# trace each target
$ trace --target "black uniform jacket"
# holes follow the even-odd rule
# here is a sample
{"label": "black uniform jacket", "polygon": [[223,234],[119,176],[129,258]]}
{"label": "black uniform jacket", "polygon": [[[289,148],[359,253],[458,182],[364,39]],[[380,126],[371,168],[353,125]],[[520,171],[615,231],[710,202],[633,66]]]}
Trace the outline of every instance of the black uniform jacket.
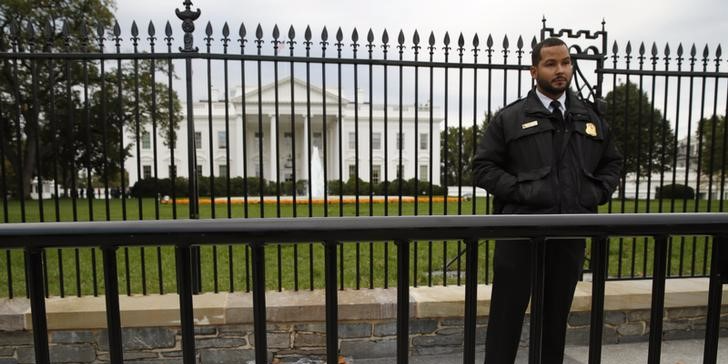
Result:
{"label": "black uniform jacket", "polygon": [[581,101],[571,92],[567,93],[565,122],[556,121],[542,103],[533,89],[526,97],[507,106],[494,116],[479,143],[473,163],[473,170],[477,185],[485,189],[494,196],[494,213],[512,214],[595,213],[598,205],[607,202],[618,183],[623,158],[615,147],[609,127],[593,110]]}

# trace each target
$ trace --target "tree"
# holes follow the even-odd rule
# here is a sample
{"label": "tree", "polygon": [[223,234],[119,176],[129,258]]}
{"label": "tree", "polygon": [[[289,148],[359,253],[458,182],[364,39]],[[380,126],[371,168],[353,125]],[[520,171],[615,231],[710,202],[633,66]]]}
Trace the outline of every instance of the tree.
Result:
{"label": "tree", "polygon": [[[480,125],[471,126],[463,128],[461,136],[459,127],[448,127],[447,133],[443,130],[441,133],[441,139],[444,143],[442,169],[445,173],[446,182],[448,186],[468,186],[473,184],[472,167],[472,158],[475,152],[475,148],[487,126],[487,122],[491,119],[487,116]],[[461,147],[461,138],[462,137],[462,150]],[[445,169],[445,159],[447,164]]]}
{"label": "tree", "polygon": [[[134,137],[125,136],[125,142],[136,141],[137,130],[141,133],[154,119],[162,131],[169,131],[170,121],[174,127],[179,123],[180,104],[176,94],[172,91],[171,110],[166,84],[151,81],[154,73],[160,80],[171,71],[164,62],[145,60],[122,62],[120,68],[116,62],[107,62],[102,76],[100,62],[96,60],[30,59],[21,56],[16,59],[3,58],[0,70],[0,138],[5,163],[6,189],[22,190],[25,198],[29,194],[31,180],[36,176],[59,181],[64,186],[74,188],[82,171],[90,183],[99,176],[105,177],[101,180],[120,183],[121,177],[120,161],[128,156],[129,144],[121,145],[123,127],[131,127]],[[113,22],[114,0],[69,0],[32,2],[21,0],[0,2],[0,53],[95,53],[101,51],[99,43],[101,38],[106,38],[105,48],[113,48],[113,34],[109,33]],[[168,144],[174,140],[174,134],[163,133],[165,140]],[[156,87],[156,98],[150,97]]]}
{"label": "tree", "polygon": [[[698,126],[696,143],[702,141],[700,164],[700,169],[703,174],[718,176],[722,174],[728,166],[728,155],[726,155],[726,117],[718,115],[714,117],[701,119]],[[689,156],[692,158],[697,158],[697,156]]]}
{"label": "tree", "polygon": [[634,83],[621,84],[607,94],[606,99],[607,108],[604,117],[612,129],[617,146],[624,156],[623,176],[629,173],[634,173],[641,176],[670,170],[674,148],[674,134],[669,121],[663,118],[661,111],[651,103],[646,92],[641,91]]}

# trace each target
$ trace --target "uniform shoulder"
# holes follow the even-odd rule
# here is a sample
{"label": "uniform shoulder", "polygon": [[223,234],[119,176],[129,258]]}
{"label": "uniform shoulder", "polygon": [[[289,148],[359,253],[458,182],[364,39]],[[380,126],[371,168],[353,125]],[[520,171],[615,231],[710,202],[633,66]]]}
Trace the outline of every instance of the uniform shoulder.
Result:
{"label": "uniform shoulder", "polygon": [[514,115],[519,113],[523,111],[524,103],[525,105],[526,98],[521,98],[510,103],[496,112],[496,116],[506,117]]}

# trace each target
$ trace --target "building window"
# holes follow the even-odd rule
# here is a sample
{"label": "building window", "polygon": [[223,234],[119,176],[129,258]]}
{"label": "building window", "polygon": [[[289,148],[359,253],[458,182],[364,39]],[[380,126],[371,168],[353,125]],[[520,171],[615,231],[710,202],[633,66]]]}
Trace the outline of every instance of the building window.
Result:
{"label": "building window", "polygon": [[348,139],[348,143],[349,149],[353,150],[354,149],[356,148],[356,133],[352,132],[351,132],[347,135],[349,135]]}
{"label": "building window", "polygon": [[226,149],[227,147],[227,136],[225,131],[218,131],[218,148],[221,149]]}
{"label": "building window", "polygon": [[197,165],[197,174],[198,178],[202,177],[203,176],[202,171],[203,166],[201,165]]}
{"label": "building window", "polygon": [[177,166],[175,165],[170,165],[168,166],[169,176],[171,178],[175,178],[177,175]]}
{"label": "building window", "polygon": [[145,165],[141,168],[143,168],[143,179],[147,179],[151,178],[152,174],[152,170],[151,166],[147,165]]}
{"label": "building window", "polygon": [[428,166],[426,165],[420,165],[419,168],[419,174],[420,172],[419,179],[421,181],[429,181],[428,168]]}
{"label": "building window", "polygon": [[397,135],[396,146],[397,150],[401,150],[403,147],[403,142],[404,134],[402,133],[397,133]]}
{"label": "building window", "polygon": [[354,165],[349,165],[349,178],[350,180],[356,178],[357,167],[354,163]]}
{"label": "building window", "polygon": [[219,165],[219,176],[222,177],[227,177],[228,175],[228,167],[226,164],[223,164]]}
{"label": "building window", "polygon": [[380,150],[381,148],[381,133],[376,132],[378,133],[372,133],[372,149],[375,150]]}
{"label": "building window", "polygon": [[322,146],[323,148],[322,134],[321,132],[314,132],[313,135],[313,146],[314,146],[318,147],[320,152],[321,152]]}
{"label": "building window", "polygon": [[421,133],[420,136],[420,150],[427,150],[429,145],[428,134],[426,133]]}
{"label": "building window", "polygon": [[371,183],[375,184],[380,182],[381,170],[381,166],[379,165],[373,165],[372,168],[371,175],[372,173],[371,179]]}
{"label": "building window", "polygon": [[202,136],[201,132],[195,132],[195,145],[196,149],[201,149],[202,147]]}
{"label": "building window", "polygon": [[404,166],[401,164],[397,166],[397,177],[398,179],[402,179],[403,178]]}
{"label": "building window", "polygon": [[144,131],[141,136],[142,148],[145,149],[151,149],[151,138],[149,132],[145,131]]}

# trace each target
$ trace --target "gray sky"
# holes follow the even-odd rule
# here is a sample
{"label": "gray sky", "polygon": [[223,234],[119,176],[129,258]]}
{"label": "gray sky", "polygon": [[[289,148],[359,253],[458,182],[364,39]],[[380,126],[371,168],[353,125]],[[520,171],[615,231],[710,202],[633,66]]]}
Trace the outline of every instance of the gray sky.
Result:
{"label": "gray sky", "polygon": [[[592,30],[598,30],[605,19],[610,41],[656,42],[661,49],[665,42],[691,44],[696,41],[700,50],[706,43],[713,49],[728,38],[728,22],[724,20],[728,11],[728,0],[620,0],[604,1],[582,0],[564,0],[553,2],[528,0],[464,1],[422,0],[373,0],[357,2],[349,0],[319,0],[301,1],[279,0],[229,0],[193,1],[193,8],[198,8],[203,12],[196,23],[199,32],[209,20],[218,27],[227,20],[235,33],[241,21],[251,29],[260,22],[268,35],[275,23],[285,30],[291,24],[300,32],[309,24],[316,36],[325,24],[331,30],[341,26],[346,35],[356,26],[362,35],[371,27],[378,34],[385,28],[392,34],[402,29],[409,35],[415,28],[425,35],[433,30],[439,40],[446,30],[452,35],[463,32],[468,40],[477,32],[483,40],[489,32],[499,41],[505,35],[516,38],[519,34],[527,38],[538,34],[543,15],[550,27]],[[174,8],[182,8],[182,0],[118,0],[116,14],[122,26],[127,29],[133,19],[144,26],[151,20],[160,26],[169,19],[178,33],[180,25],[174,14]]]}

